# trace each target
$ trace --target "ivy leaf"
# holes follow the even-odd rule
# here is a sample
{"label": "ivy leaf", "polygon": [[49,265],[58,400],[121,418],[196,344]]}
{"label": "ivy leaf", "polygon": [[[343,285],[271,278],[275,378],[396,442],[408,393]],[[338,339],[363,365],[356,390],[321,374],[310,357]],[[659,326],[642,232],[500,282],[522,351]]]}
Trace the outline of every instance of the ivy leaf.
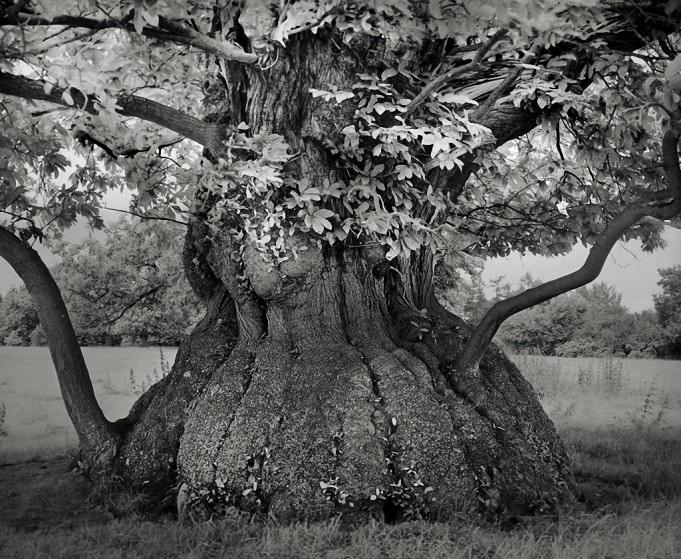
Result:
{"label": "ivy leaf", "polygon": [[74,105],[74,101],[68,90],[64,90],[62,94],[62,98],[64,102],[71,106]]}
{"label": "ivy leaf", "polygon": [[333,227],[332,224],[327,218],[333,217],[335,215],[333,211],[326,209],[318,209],[312,214],[306,217],[306,222],[316,233],[321,234],[327,229],[332,231]]}

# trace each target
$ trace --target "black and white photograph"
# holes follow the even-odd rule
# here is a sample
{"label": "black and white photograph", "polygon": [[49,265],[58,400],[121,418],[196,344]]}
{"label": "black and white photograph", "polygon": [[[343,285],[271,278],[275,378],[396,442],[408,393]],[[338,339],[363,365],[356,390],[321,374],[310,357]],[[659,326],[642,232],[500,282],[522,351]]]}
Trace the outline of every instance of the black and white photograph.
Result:
{"label": "black and white photograph", "polygon": [[681,0],[0,0],[0,558],[38,558],[657,559],[681,559]]}

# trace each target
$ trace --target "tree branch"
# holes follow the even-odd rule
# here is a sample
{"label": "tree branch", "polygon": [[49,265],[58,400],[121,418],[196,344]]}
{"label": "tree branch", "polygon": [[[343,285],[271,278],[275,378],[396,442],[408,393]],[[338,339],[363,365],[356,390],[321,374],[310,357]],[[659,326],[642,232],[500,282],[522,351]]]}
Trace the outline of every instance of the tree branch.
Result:
{"label": "tree branch", "polygon": [[[189,45],[219,57],[224,60],[237,62],[245,64],[255,64],[259,60],[257,55],[246,52],[236,44],[218,41],[179,23],[160,17],[158,27],[143,26],[141,34],[148,37],[175,43]],[[50,20],[24,13],[8,14],[0,18],[0,26],[63,26],[96,30],[116,28],[131,33],[135,32],[134,24],[128,22],[112,19],[100,20],[78,16],[57,16]]]}
{"label": "tree branch", "polygon": [[122,318],[128,311],[140,303],[145,299],[153,295],[166,286],[166,284],[160,284],[139,295],[138,297],[124,306],[113,318],[109,318],[104,324],[109,326],[112,325]]}
{"label": "tree branch", "polygon": [[[190,139],[209,149],[214,153],[219,153],[223,142],[233,128],[226,125],[208,124],[197,118],[158,102],[134,95],[126,95],[117,97],[118,113],[124,116],[134,117],[151,122],[175,132],[186,138]],[[46,101],[96,115],[100,112],[99,103],[96,96],[86,94],[75,88],[52,87],[46,82],[15,75],[0,71],[0,93],[32,100]],[[70,106],[64,99],[65,92],[72,97],[74,104]]]}
{"label": "tree branch", "polygon": [[473,114],[471,120],[477,122],[483,120],[488,113],[509,87],[515,83],[524,69],[523,64],[529,64],[538,56],[542,46],[536,43],[525,55],[518,65],[506,77],[485,100]]}
{"label": "tree branch", "polygon": [[171,222],[180,225],[184,227],[189,227],[188,222],[184,222],[179,220],[167,217],[136,213],[128,210],[123,210],[116,208],[111,208],[105,206],[104,209],[111,211],[122,213],[134,216],[139,218],[144,221],[149,221],[153,220]]}
{"label": "tree branch", "polygon": [[146,148],[125,150],[117,153],[113,149],[103,142],[94,137],[90,134],[83,130],[79,130],[74,136],[79,143],[85,147],[91,146],[96,146],[103,150],[109,158],[114,160],[120,157],[127,158],[131,158],[140,153],[149,153],[152,149],[161,151],[161,149],[171,147],[182,141],[182,138],[165,143],[160,144],[156,146],[150,146]]}
{"label": "tree branch", "polygon": [[430,95],[451,80],[464,74],[476,69],[494,45],[498,42],[508,33],[507,29],[502,28],[493,35],[486,44],[477,51],[473,60],[466,64],[452,68],[444,74],[436,78],[427,84],[410,103],[403,114],[404,119],[415,111]]}
{"label": "tree branch", "polygon": [[474,330],[468,342],[453,365],[446,372],[447,376],[454,387],[466,393],[471,377],[475,375],[480,361],[502,323],[516,313],[588,284],[598,277],[614,245],[629,228],[647,216],[659,219],[670,219],[681,213],[681,169],[679,165],[678,147],[679,133],[671,130],[665,133],[662,144],[663,154],[663,164],[668,184],[667,189],[650,193],[621,211],[606,227],[590,250],[587,258],[582,266],[576,271],[523,292],[517,295],[498,302],[486,313]]}
{"label": "tree branch", "polygon": [[113,425],[105,417],[96,399],[89,373],[65,305],[57,284],[38,253],[4,227],[0,227],[0,257],[4,258],[22,279],[32,299],[50,351],[64,401],[79,438],[83,455],[82,460],[88,468],[107,470],[113,462],[121,440]]}

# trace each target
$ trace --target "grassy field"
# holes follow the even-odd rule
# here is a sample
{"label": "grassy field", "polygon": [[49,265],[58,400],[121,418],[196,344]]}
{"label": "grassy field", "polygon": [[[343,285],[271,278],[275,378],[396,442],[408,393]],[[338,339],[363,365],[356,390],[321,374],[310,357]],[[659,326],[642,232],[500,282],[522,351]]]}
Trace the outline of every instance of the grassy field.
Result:
{"label": "grassy field", "polygon": [[[375,557],[586,558],[681,558],[681,362],[641,360],[558,359],[520,356],[514,359],[540,394],[545,408],[559,429],[571,453],[578,490],[578,503],[556,518],[527,518],[511,529],[468,518],[447,524],[413,522],[395,526],[372,524],[350,530],[336,523],[283,526],[236,517],[196,525],[143,516],[138,498],[109,486],[92,488],[68,469],[69,457],[75,446],[75,436],[65,411],[46,349],[0,347],[0,557],[141,557],[296,557],[371,558]],[[109,419],[124,416],[139,392],[165,369],[164,358],[172,361],[176,350],[152,348],[93,348],[84,350],[98,397]]]}
{"label": "grassy field", "polygon": [[[0,464],[14,463],[20,461],[48,458],[64,454],[65,449],[73,449],[76,444],[76,435],[65,408],[47,348],[6,347],[0,346],[0,406],[4,405],[5,413],[4,430],[7,434],[0,439]],[[137,347],[115,348],[92,347],[83,349],[98,400],[108,419],[114,420],[125,416],[143,388],[159,377],[165,365],[161,360],[173,363],[177,349],[173,348],[141,348]]]}

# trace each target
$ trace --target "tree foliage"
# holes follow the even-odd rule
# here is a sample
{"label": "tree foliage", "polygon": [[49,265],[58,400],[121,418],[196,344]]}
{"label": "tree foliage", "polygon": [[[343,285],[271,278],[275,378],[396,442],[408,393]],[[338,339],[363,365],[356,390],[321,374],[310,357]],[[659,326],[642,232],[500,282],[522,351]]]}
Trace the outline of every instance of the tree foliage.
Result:
{"label": "tree foliage", "polygon": [[659,321],[664,328],[667,339],[677,347],[675,353],[677,356],[680,352],[678,347],[681,341],[681,266],[675,266],[667,268],[663,268],[659,270],[661,278],[658,282],[662,289],[662,293],[658,295],[654,295],[655,310]]}
{"label": "tree foliage", "polygon": [[621,304],[621,295],[611,286],[600,282],[588,287],[584,287],[517,314],[503,325],[499,333],[499,340],[513,352],[569,357],[597,356],[644,357],[652,358],[660,356],[665,337],[662,326],[652,310],[634,314]]}
{"label": "tree foliage", "polygon": [[177,225],[160,222],[138,222],[123,218],[105,228],[104,241],[92,238],[73,244],[63,244],[55,249],[61,261],[51,270],[63,293],[79,338],[84,345],[101,344],[109,340],[131,344],[148,343],[155,345],[177,345],[196,322],[202,306],[186,283],[180,257],[183,228]]}
{"label": "tree foliage", "polygon": [[[618,34],[614,16],[637,17],[627,3],[501,2],[463,4],[388,0],[370,4],[342,1],[285,3],[277,17],[258,1],[235,13],[232,7],[197,3],[188,12],[180,2],[75,2],[68,7],[41,1],[5,9],[3,83],[19,75],[3,107],[4,212],[8,226],[30,239],[51,223],[63,228],[80,214],[98,223],[99,195],[121,179],[107,160],[105,173],[78,143],[106,147],[128,182],[138,190],[137,203],[146,208],[155,203],[170,216],[182,210],[176,198],[189,199],[194,183],[218,198],[209,215],[216,230],[223,219],[238,219],[239,227],[274,264],[294,255],[286,239],[299,230],[329,243],[370,239],[386,247],[389,260],[427,246],[438,251],[452,245],[480,254],[495,255],[514,250],[553,254],[564,252],[577,241],[593,243],[607,222],[624,206],[663,186],[658,157],[660,137],[678,107],[678,93],[666,87],[665,73],[672,47],[669,38],[633,57],[608,42],[607,33]],[[243,53],[247,61],[274,65],[277,48],[295,42],[294,35],[334,30],[350,45],[364,36],[385,38],[389,47],[419,43],[438,64],[424,71],[418,50],[399,57],[385,50],[368,71],[359,70],[354,84],[309,90],[309,103],[327,105],[330,119],[312,131],[338,161],[336,172],[315,182],[287,171],[295,157],[287,138],[277,134],[252,132],[247,122],[188,134],[210,147],[213,133],[226,142],[218,160],[207,161],[166,131],[131,117],[143,117],[184,133],[187,122],[176,122],[179,110],[195,116],[209,77],[219,77],[240,49],[230,41],[237,20],[255,48],[255,54]],[[492,150],[507,137],[490,122],[494,112],[526,115],[528,131],[539,117],[541,131],[503,151]],[[648,249],[660,245],[659,226],[646,221],[626,233],[641,238]],[[35,110],[20,96],[44,99],[83,111]],[[477,178],[460,191],[454,178],[472,164]],[[72,173],[63,149],[78,149],[86,158]],[[663,16],[677,8],[671,1],[655,15],[661,28],[673,29]],[[220,53],[206,29],[216,29],[231,51]],[[68,185],[55,190],[49,183],[60,174],[68,176]],[[206,52],[222,56],[222,65],[208,65]],[[472,48],[460,48],[451,38],[467,36]],[[166,114],[147,103],[146,99],[171,105]],[[333,114],[343,115],[343,127],[332,127]],[[484,65],[489,72],[481,82],[474,73]],[[55,26],[63,31],[51,39],[45,32]],[[150,47],[146,36],[168,40]],[[434,179],[451,175],[454,182]]]}
{"label": "tree foliage", "polygon": [[[104,238],[90,237],[74,244],[62,242],[55,244],[54,251],[60,260],[50,269],[63,294],[79,341],[82,345],[127,344],[178,345],[198,319],[202,306],[187,284],[180,259],[182,226],[155,221],[144,222],[122,218],[104,228]],[[0,306],[2,310],[2,323],[0,337],[5,337],[5,345],[45,345],[33,305],[25,288],[13,288]]]}
{"label": "tree foliage", "polygon": [[31,336],[38,327],[39,323],[38,318],[29,295],[25,289],[17,288],[11,288],[6,295],[0,302],[0,343],[7,345],[31,345]]}

